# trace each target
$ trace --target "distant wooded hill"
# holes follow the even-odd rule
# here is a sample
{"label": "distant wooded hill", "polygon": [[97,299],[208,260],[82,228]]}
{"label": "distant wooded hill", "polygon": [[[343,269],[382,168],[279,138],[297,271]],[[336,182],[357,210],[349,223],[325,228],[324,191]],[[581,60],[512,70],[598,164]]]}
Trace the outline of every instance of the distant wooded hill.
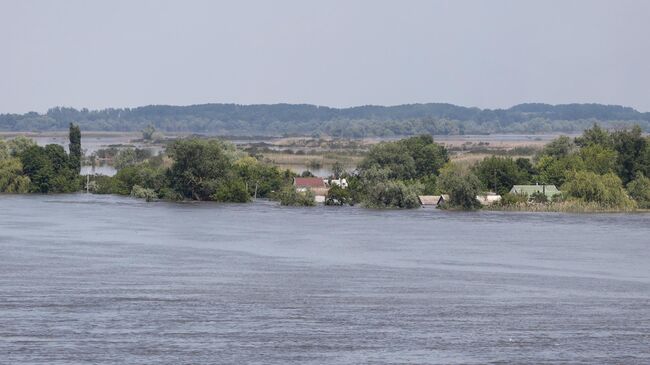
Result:
{"label": "distant wooded hill", "polygon": [[325,135],[340,137],[379,137],[404,136],[424,133],[433,134],[539,133],[550,132],[579,132],[597,122],[606,128],[621,128],[638,124],[646,131],[650,131],[650,113],[641,113],[632,108],[614,105],[590,104],[574,104],[554,105],[535,103],[520,104],[508,109],[485,109],[465,107],[441,103],[389,106],[362,106],[346,108],[334,108],[303,104],[241,105],[233,104],[206,104],[186,106],[153,105],[133,108],[93,110],[58,107],[50,109],[47,113],[0,114],[0,131],[62,131],[67,129],[70,122],[78,123],[84,131],[139,131],[151,124],[158,130],[170,132],[186,132],[244,136]]}

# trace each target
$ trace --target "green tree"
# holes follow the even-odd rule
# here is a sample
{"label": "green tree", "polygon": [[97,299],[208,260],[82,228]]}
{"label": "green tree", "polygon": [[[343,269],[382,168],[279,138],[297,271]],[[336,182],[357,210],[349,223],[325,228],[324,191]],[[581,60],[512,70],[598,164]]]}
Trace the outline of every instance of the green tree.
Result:
{"label": "green tree", "polygon": [[130,194],[134,186],[137,185],[143,186],[139,172],[141,170],[135,166],[127,166],[117,171],[117,172],[113,177],[114,182],[112,188],[113,189],[112,193],[123,195],[127,195]]}
{"label": "green tree", "polygon": [[576,147],[573,141],[567,136],[560,136],[546,145],[541,151],[540,156],[549,156],[553,158],[558,159],[566,157],[575,151]]}
{"label": "green tree", "polygon": [[336,205],[340,206],[347,205],[354,205],[349,191],[337,185],[334,185],[329,189],[325,199],[325,205]]}
{"label": "green tree", "polygon": [[0,161],[4,160],[10,157],[9,149],[6,142],[2,140],[0,140]]}
{"label": "green tree", "polygon": [[617,157],[618,174],[624,183],[631,181],[639,171],[645,173],[650,167],[646,165],[645,157],[647,146],[647,141],[642,135],[640,127],[636,126],[629,130],[622,130],[614,132],[612,135],[614,149],[618,153]]}
{"label": "green tree", "polygon": [[624,189],[620,178],[615,173],[608,173],[603,175],[599,175],[590,171],[578,171],[572,173],[567,182],[563,185],[561,190],[569,196],[590,203],[595,203],[606,208],[634,208],[634,202],[629,198]]}
{"label": "green tree", "polygon": [[385,180],[371,185],[367,188],[363,202],[365,206],[372,208],[406,208],[408,209],[420,207],[420,203],[418,197],[421,193],[422,189],[422,184],[416,183],[407,185],[403,181],[395,180]]}
{"label": "green tree", "polygon": [[229,156],[220,142],[215,140],[207,140],[189,139],[174,142],[168,149],[168,154],[174,161],[168,172],[170,187],[186,198],[197,200],[210,200],[220,184],[226,183],[232,176],[233,171]]}
{"label": "green tree", "polygon": [[437,176],[432,174],[423,177],[418,180],[421,184],[422,184],[423,188],[422,194],[427,195],[434,195],[439,193],[439,191],[437,183]]}
{"label": "green tree", "polygon": [[413,158],[415,165],[415,177],[421,177],[429,175],[437,174],[439,169],[446,163],[449,161],[448,152],[443,146],[435,143],[431,135],[421,135],[419,136],[403,139],[397,142],[405,147],[409,155]]}
{"label": "green tree", "polygon": [[504,157],[492,156],[485,158],[474,166],[472,169],[481,182],[483,189],[493,190],[497,193],[502,195],[510,191],[513,185],[527,183],[526,176],[526,172],[521,171],[517,163],[511,157]]}
{"label": "green tree", "polygon": [[640,208],[650,209],[650,178],[646,177],[642,174],[640,174],[627,185],[627,190],[631,198],[635,200]]}
{"label": "green tree", "polygon": [[537,172],[530,160],[529,158],[519,157],[521,158],[517,158],[515,162],[516,162],[517,166],[522,174],[522,179],[525,181],[530,182],[532,181],[532,177],[537,174]]}
{"label": "green tree", "polygon": [[601,146],[605,148],[612,148],[612,139],[608,131],[604,129],[602,129],[598,123],[594,123],[593,127],[584,131],[582,136],[576,137],[574,141],[577,146],[582,147],[586,147],[590,146],[597,145]]}
{"label": "green tree", "polygon": [[234,177],[221,182],[217,185],[215,193],[211,196],[211,200],[222,202],[245,203],[250,201],[250,195],[246,187],[246,185],[240,178]]}
{"label": "green tree", "polygon": [[601,144],[590,144],[580,149],[579,154],[582,159],[583,159],[585,168],[600,175],[616,171],[617,152]]}
{"label": "green tree", "polygon": [[235,174],[240,177],[248,191],[248,195],[263,198],[269,197],[274,192],[279,191],[283,184],[288,183],[294,175],[292,175],[287,179],[284,175],[277,167],[268,165],[252,157],[248,156],[237,160],[234,164]]}
{"label": "green tree", "polygon": [[131,191],[130,195],[135,198],[144,199],[148,202],[155,201],[158,197],[157,193],[152,189],[142,187],[138,185],[134,185]]}
{"label": "green tree", "polygon": [[560,187],[567,179],[567,175],[573,172],[578,171],[585,170],[585,163],[577,154],[571,154],[558,159],[548,156],[542,156],[538,161],[536,165],[537,175],[533,177],[534,182],[541,184],[552,184]]}
{"label": "green tree", "polygon": [[17,156],[21,155],[24,151],[30,147],[37,145],[35,141],[29,138],[22,136],[17,136],[7,142],[7,147],[11,156]]}
{"label": "green tree", "polygon": [[288,206],[314,206],[316,205],[314,193],[309,190],[302,192],[297,192],[291,185],[286,185],[277,193],[276,198],[280,201],[281,205]]}
{"label": "green tree", "polygon": [[360,170],[366,170],[373,167],[381,168],[389,170],[389,179],[396,179],[407,180],[437,174],[438,170],[448,161],[448,154],[445,148],[435,143],[430,135],[422,135],[393,142],[386,142],[380,143],[372,147],[367,155],[359,166]]}
{"label": "green tree", "polygon": [[113,166],[116,170],[120,170],[126,167],[135,165],[138,161],[135,150],[132,148],[126,148],[119,151],[115,156],[113,160]]}
{"label": "green tree", "polygon": [[71,169],[69,163],[68,156],[60,145],[50,144],[44,147],[34,146],[29,147],[21,153],[20,157],[23,167],[23,171],[30,179],[30,192],[55,193],[72,192],[77,191],[80,187],[80,181],[79,176],[76,171]]}
{"label": "green tree", "polygon": [[446,192],[450,197],[449,201],[444,204],[448,207],[469,210],[480,208],[480,203],[476,198],[480,193],[482,185],[478,177],[468,169],[462,167],[456,164],[449,163],[441,169],[438,181],[440,186],[441,191]]}
{"label": "green tree", "polygon": [[409,153],[408,149],[402,144],[394,142],[382,142],[370,148],[368,154],[360,164],[359,169],[363,171],[373,168],[378,168],[385,169],[388,173],[390,179],[412,179],[416,177],[417,171],[415,161]]}
{"label": "green tree", "polygon": [[153,124],[148,124],[142,131],[143,140],[145,141],[149,141],[153,140],[154,134],[156,131],[156,130]]}
{"label": "green tree", "polygon": [[76,172],[77,176],[80,173],[82,156],[81,151],[81,135],[80,128],[72,123],[70,123],[69,128],[69,163],[72,170]]}
{"label": "green tree", "polygon": [[5,193],[27,193],[29,189],[30,181],[29,177],[23,175],[23,170],[21,161],[17,158],[10,157],[8,158],[0,159],[0,192]]}

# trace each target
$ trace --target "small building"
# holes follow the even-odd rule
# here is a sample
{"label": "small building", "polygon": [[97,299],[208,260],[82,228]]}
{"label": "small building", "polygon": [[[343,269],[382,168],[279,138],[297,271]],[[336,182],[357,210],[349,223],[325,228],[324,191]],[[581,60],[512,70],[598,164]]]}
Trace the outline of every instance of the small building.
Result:
{"label": "small building", "polygon": [[486,193],[479,195],[476,196],[476,199],[483,205],[490,205],[495,203],[501,200],[501,196],[493,192],[486,192]]}
{"label": "small building", "polygon": [[316,177],[295,177],[293,183],[293,184],[297,191],[305,191],[308,189],[314,189],[325,188],[327,187],[325,182],[322,178]]}
{"label": "small building", "polygon": [[561,194],[561,190],[560,192],[555,185],[542,185],[536,184],[534,185],[514,185],[510,192],[510,193],[515,194],[524,194],[530,197],[536,193],[541,193],[545,195],[549,200],[556,195]]}
{"label": "small building", "polygon": [[329,189],[326,184],[324,179],[317,177],[295,177],[293,184],[297,192],[304,192],[308,190],[312,191],[315,196],[315,200],[318,202],[324,202],[326,196]]}
{"label": "small building", "polygon": [[419,201],[422,206],[436,206],[443,203],[447,200],[449,199],[449,197],[446,193],[442,195],[424,195],[418,196]]}
{"label": "small building", "polygon": [[440,196],[438,195],[419,195],[418,198],[422,206],[435,206],[437,205],[440,198]]}

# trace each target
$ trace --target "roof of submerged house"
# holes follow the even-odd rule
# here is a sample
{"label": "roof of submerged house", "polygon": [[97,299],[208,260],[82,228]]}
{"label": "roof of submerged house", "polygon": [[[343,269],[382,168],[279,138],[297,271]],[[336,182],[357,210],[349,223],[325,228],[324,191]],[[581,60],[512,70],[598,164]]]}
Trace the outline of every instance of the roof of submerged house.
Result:
{"label": "roof of submerged house", "polygon": [[518,194],[524,194],[531,195],[538,192],[544,192],[547,196],[551,197],[554,195],[561,193],[555,185],[514,185],[510,192]]}
{"label": "roof of submerged house", "polygon": [[422,195],[418,196],[419,200],[422,205],[437,205],[442,202],[449,199],[449,197],[446,193],[441,195]]}
{"label": "roof of submerged house", "polygon": [[418,197],[422,205],[437,205],[440,199],[440,195],[420,195]]}
{"label": "roof of submerged house", "polygon": [[295,177],[294,180],[294,186],[296,187],[311,188],[325,188],[326,186],[324,181],[322,178],[314,177]]}

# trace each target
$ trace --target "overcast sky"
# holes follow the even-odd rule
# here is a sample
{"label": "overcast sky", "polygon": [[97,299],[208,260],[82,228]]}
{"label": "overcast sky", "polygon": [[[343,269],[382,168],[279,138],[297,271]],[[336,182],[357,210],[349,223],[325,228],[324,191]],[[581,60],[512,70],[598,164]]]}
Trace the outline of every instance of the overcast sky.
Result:
{"label": "overcast sky", "polygon": [[320,1],[90,1],[52,1],[0,0],[0,113],[33,111],[43,112],[54,105],[95,108],[166,104],[182,105],[213,102],[256,103],[308,103],[340,107],[367,104],[389,105],[420,102],[442,102],[491,108],[508,107],[521,102],[543,102],[552,103],[593,102],[633,106],[642,111],[650,111],[650,1]]}

